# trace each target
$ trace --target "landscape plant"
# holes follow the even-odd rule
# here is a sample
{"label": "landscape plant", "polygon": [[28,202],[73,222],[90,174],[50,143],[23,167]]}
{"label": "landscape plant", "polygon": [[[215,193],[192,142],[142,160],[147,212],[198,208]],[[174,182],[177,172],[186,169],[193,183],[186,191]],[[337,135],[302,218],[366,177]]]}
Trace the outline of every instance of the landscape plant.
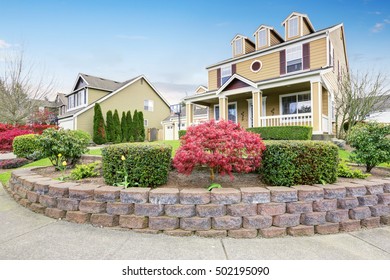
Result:
{"label": "landscape plant", "polygon": [[127,128],[126,142],[134,142],[134,140],[132,136],[133,134],[133,122],[132,117],[130,109],[126,114],[126,119],[128,130]]}
{"label": "landscape plant", "polygon": [[173,165],[179,173],[191,174],[194,168],[198,166],[208,166],[210,173],[210,179],[213,183],[215,179],[215,174],[223,175],[228,174],[233,180],[233,172],[244,173],[248,173],[254,171],[260,166],[265,146],[259,135],[254,133],[248,132],[239,125],[229,121],[222,121],[217,122],[211,119],[211,121],[188,128],[186,133],[181,139],[181,145],[177,151],[173,161]]}
{"label": "landscape plant", "polygon": [[341,160],[338,165],[337,176],[340,177],[349,178],[353,178],[364,179],[370,176],[371,175],[367,173],[363,173],[361,170],[357,169],[352,169],[350,166],[349,167],[345,161]]}
{"label": "landscape plant", "polygon": [[114,129],[114,136],[113,141],[116,143],[120,143],[122,142],[122,138],[121,123],[119,118],[119,114],[117,110],[118,109],[115,109],[113,117],[113,122],[114,126],[113,131]]}
{"label": "landscape plant", "polygon": [[367,123],[360,123],[352,127],[347,137],[348,142],[355,150],[352,151],[351,156],[351,160],[355,162],[366,166],[366,172],[371,172],[372,168],[382,163],[390,163],[390,124],[382,124],[375,122],[369,122]]}
{"label": "landscape plant", "polygon": [[135,110],[133,116],[133,131],[132,135],[134,142],[138,142],[139,137],[140,133],[139,120],[139,115],[137,110]]}
{"label": "landscape plant", "polygon": [[100,105],[99,103],[95,103],[94,110],[93,130],[93,142],[100,145],[106,143],[106,132],[104,120]]}
{"label": "landscape plant", "polygon": [[39,135],[35,134],[24,134],[26,135],[21,135],[14,138],[12,146],[13,146],[13,153],[19,158],[26,158],[32,160],[36,160],[42,158],[42,151],[39,145],[39,140],[38,142]]}
{"label": "landscape plant", "polygon": [[71,172],[70,177],[74,180],[78,180],[86,178],[95,177],[100,175],[98,168],[100,164],[99,162],[92,162],[94,163],[84,164],[77,164]]}
{"label": "landscape plant", "polygon": [[113,114],[111,110],[108,110],[106,114],[106,137],[108,142],[114,142],[115,136],[114,123],[113,118]]}
{"label": "landscape plant", "polygon": [[126,114],[125,112],[122,112],[121,123],[121,128],[122,142],[127,142],[128,128]]}
{"label": "landscape plant", "polygon": [[145,132],[144,119],[143,112],[142,111],[138,112],[138,113],[139,131],[138,141],[140,142],[144,142],[145,140],[145,135],[146,137]]}

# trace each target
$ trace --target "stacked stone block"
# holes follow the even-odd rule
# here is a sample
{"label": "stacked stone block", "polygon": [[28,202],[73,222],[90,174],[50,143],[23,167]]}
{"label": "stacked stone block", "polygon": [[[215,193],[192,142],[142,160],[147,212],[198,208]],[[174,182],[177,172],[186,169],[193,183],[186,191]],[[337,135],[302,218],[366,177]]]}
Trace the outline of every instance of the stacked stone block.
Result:
{"label": "stacked stone block", "polygon": [[33,211],[57,219],[64,219],[77,223],[88,223],[102,227],[119,227],[145,233],[157,233],[162,232],[174,236],[187,236],[195,234],[202,237],[219,237],[248,238],[263,237],[268,238],[288,235],[297,236],[306,236],[316,234],[331,234],[343,231],[347,232],[367,228],[377,227],[381,224],[390,225],[390,178],[379,180],[351,180],[350,182],[324,185],[281,187],[252,187],[237,189],[228,188],[214,189],[210,192],[204,189],[150,188],[128,188],[61,182],[42,177],[29,168],[13,171],[7,190],[17,202]]}

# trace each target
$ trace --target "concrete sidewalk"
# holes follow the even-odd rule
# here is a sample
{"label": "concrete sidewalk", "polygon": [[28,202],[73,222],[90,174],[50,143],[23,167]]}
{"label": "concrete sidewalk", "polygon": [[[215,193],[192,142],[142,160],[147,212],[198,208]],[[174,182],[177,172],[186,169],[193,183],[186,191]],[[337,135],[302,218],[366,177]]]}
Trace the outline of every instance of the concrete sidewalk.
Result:
{"label": "concrete sidewalk", "polygon": [[318,235],[310,237],[290,237],[271,239],[258,238],[254,239],[209,239],[197,237],[172,237],[161,234],[157,235],[142,234],[129,231],[104,228],[97,228],[90,225],[75,224],[64,221],[58,221],[30,211],[17,204],[4,190],[0,183],[0,260],[29,259],[84,259],[116,259],[120,260],[143,259],[182,259],[186,260],[193,259],[228,259],[232,260],[251,259],[281,260],[294,259],[390,259],[390,227],[385,227],[352,233],[323,236]]}
{"label": "concrete sidewalk", "polygon": [[0,153],[0,160],[11,159],[13,159],[17,157],[11,152],[9,153]]}

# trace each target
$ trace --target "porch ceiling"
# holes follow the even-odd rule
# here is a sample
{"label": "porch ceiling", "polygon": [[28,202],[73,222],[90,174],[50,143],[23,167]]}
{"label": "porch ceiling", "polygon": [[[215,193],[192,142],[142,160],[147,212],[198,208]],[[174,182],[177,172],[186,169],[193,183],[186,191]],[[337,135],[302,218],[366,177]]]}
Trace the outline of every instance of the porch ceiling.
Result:
{"label": "porch ceiling", "polygon": [[311,86],[310,82],[302,82],[304,83],[293,84],[285,86],[278,87],[266,89],[262,91],[263,93],[263,95],[276,94],[285,94],[297,92],[306,91],[310,91],[311,87]]}

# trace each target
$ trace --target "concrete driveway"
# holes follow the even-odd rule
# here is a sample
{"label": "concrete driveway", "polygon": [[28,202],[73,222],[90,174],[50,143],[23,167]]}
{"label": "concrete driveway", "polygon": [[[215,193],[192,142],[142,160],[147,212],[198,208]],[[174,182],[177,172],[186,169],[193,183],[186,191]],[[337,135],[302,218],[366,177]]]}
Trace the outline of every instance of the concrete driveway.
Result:
{"label": "concrete driveway", "polygon": [[283,260],[292,259],[301,260],[308,259],[312,260],[345,259],[351,260],[360,259],[390,259],[390,227],[385,227],[357,232],[323,236],[318,235],[310,237],[288,237],[272,239],[257,238],[253,239],[209,239],[197,237],[172,237],[161,234],[157,235],[144,234],[123,230],[104,228],[97,228],[90,225],[75,224],[64,221],[58,221],[30,211],[17,204],[4,190],[0,183],[0,260],[32,259],[36,260],[49,259],[59,260],[64,259],[110,259],[127,260],[158,259],[169,260],[173,259],[188,260],[194,259],[209,260],[242,260],[246,259]]}

